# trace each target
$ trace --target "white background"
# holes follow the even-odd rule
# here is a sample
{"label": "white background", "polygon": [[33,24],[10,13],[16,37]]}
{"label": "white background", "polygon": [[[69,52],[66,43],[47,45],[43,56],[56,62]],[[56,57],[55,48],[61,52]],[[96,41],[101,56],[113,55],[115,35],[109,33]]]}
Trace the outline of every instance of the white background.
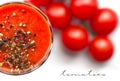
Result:
{"label": "white background", "polygon": [[[15,76],[8,75],[1,73],[0,74],[0,81],[34,81],[32,80],[39,81],[94,81],[92,80],[99,81],[116,81],[120,80],[120,35],[119,37],[120,31],[120,23],[119,23],[117,28],[116,29],[109,37],[111,39],[115,46],[115,50],[114,55],[108,62],[104,63],[100,63],[96,62],[92,59],[89,56],[86,50],[81,52],[76,52],[79,53],[80,54],[76,57],[72,57],[66,54],[71,53],[76,53],[65,50],[61,42],[60,36],[60,32],[56,30],[54,32],[54,45],[51,53],[48,59],[41,67],[34,71],[30,73],[25,75]],[[120,18],[120,4],[119,0],[98,0],[100,8],[101,7],[107,7],[112,9],[118,14],[119,20]],[[69,73],[78,73],[82,74],[83,73],[87,73],[91,68],[93,71],[93,73],[103,73],[107,75],[105,76],[62,76],[61,74],[63,70],[66,70],[68,74]],[[21,0],[0,0],[0,4],[2,4],[6,2],[15,1],[23,1]]]}

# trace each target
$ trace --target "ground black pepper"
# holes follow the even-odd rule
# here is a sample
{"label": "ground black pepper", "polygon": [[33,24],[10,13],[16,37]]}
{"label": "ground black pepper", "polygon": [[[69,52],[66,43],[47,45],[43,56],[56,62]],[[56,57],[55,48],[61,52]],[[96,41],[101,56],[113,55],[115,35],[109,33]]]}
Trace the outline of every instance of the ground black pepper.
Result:
{"label": "ground black pepper", "polygon": [[3,27],[3,24],[0,24],[0,27]]}
{"label": "ground black pepper", "polygon": [[[4,37],[4,34],[0,33],[0,52],[3,52],[7,54],[4,59],[4,62],[0,62],[0,67],[4,66],[2,65],[4,64],[8,65],[11,69],[11,72],[15,71],[19,73],[20,72],[24,71],[31,68],[32,67],[33,67],[31,62],[29,61],[27,57],[29,56],[29,52],[32,52],[30,51],[34,52],[36,47],[36,43],[34,39],[36,36],[36,35],[34,32],[33,35],[30,31],[26,31],[26,33],[23,29],[19,29],[19,27],[15,32],[13,36],[14,37]],[[28,27],[27,26],[27,24],[26,24],[22,22],[21,22],[17,25],[24,28]],[[13,26],[10,22],[9,25],[9,29],[7,28],[3,28],[4,30],[8,30],[10,31],[14,26],[14,24]],[[14,12],[13,11],[12,16],[16,18],[16,13]],[[6,21],[10,20],[9,19],[9,16],[6,16],[6,18],[7,20],[5,20],[5,25],[6,23]],[[24,9],[20,11],[23,13],[27,13],[26,12]],[[0,24],[0,28],[1,27],[5,26],[2,24]]]}
{"label": "ground black pepper", "polygon": [[11,29],[15,26],[12,25],[10,25],[10,29]]}
{"label": "ground black pepper", "polygon": [[16,18],[16,13],[14,12],[13,11],[12,16]]}
{"label": "ground black pepper", "polygon": [[21,10],[22,13],[26,13],[26,10],[24,9]]}
{"label": "ground black pepper", "polygon": [[[31,38],[31,34],[30,36],[26,33],[28,32],[24,32],[20,30],[16,30],[15,35],[14,37],[10,39],[10,37],[8,42],[8,38],[3,38],[0,42],[0,48],[3,48],[1,49],[0,50],[2,51],[4,50],[5,52],[9,52],[7,55],[6,59],[5,57],[5,63],[9,65],[13,70],[17,69],[22,70],[27,69],[31,67],[31,64],[27,58],[28,54],[29,54],[28,51],[29,50],[33,51],[34,49],[35,51],[36,44],[35,46],[35,41],[33,40],[32,39],[29,43],[27,38],[31,39],[29,38]],[[24,39],[23,33],[24,34],[26,35]]]}

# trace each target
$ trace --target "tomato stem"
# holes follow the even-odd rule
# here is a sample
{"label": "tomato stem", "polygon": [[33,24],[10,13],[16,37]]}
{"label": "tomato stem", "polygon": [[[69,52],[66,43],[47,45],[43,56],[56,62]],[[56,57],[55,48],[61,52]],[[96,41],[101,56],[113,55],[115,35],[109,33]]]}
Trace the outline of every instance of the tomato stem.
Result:
{"label": "tomato stem", "polygon": [[81,24],[94,36],[96,36],[96,33],[92,30],[88,21],[80,21],[80,25]]}

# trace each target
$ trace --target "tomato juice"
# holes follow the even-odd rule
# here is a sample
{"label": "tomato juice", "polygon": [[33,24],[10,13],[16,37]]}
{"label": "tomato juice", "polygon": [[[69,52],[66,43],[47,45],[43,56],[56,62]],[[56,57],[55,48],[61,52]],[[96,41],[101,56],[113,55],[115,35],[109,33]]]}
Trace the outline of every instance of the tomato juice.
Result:
{"label": "tomato juice", "polygon": [[51,50],[51,48],[53,40],[51,28],[51,26],[46,16],[38,9],[28,4],[23,3],[19,2],[14,2],[10,3],[7,3],[0,6],[0,71],[4,73],[11,74],[18,74],[16,75],[28,73],[37,68],[46,60]]}

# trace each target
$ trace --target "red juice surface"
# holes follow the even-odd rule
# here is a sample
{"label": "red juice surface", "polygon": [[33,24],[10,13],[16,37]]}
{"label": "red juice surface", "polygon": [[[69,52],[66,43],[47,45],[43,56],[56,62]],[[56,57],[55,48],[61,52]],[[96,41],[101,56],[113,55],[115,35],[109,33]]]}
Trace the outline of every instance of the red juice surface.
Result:
{"label": "red juice surface", "polygon": [[52,40],[52,36],[50,26],[48,21],[44,15],[38,10],[37,9],[32,7],[29,5],[22,3],[11,3],[9,4],[5,4],[1,6],[0,7],[0,71],[5,73],[12,74],[22,74],[27,73],[41,65],[46,59],[48,57],[51,47]]}

